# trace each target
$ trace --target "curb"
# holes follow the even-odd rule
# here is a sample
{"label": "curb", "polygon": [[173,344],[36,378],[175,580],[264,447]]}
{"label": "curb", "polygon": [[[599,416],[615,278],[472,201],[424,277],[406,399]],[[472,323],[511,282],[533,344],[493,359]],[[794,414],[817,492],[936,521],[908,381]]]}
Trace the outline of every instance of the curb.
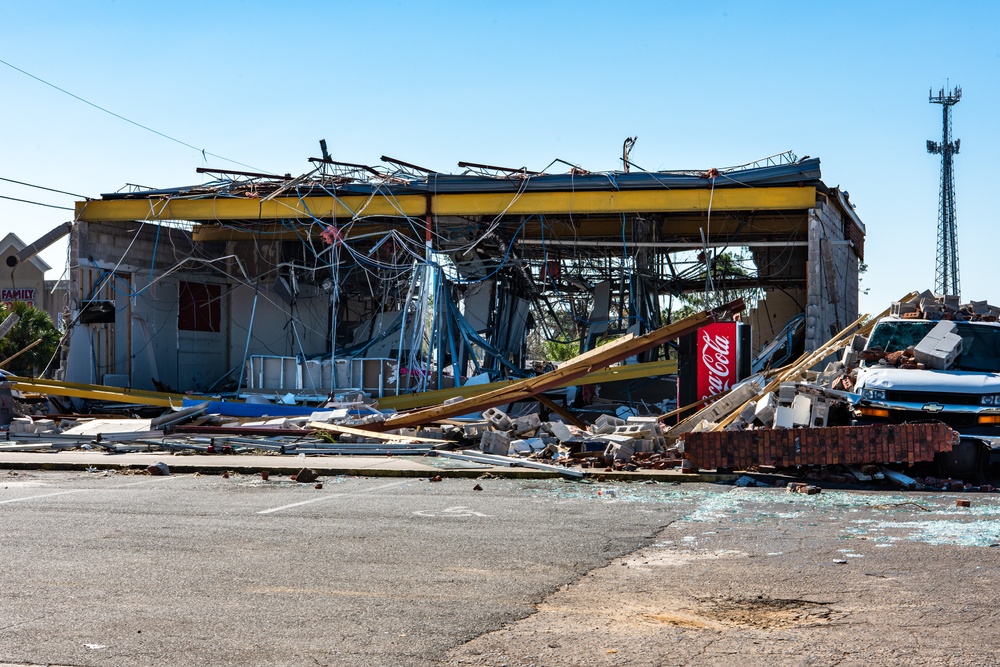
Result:
{"label": "curb", "polygon": [[728,473],[682,473],[671,471],[594,471],[582,478],[572,478],[553,472],[524,468],[494,466],[460,469],[441,469],[430,466],[425,468],[397,467],[360,467],[349,465],[334,465],[317,457],[300,460],[276,460],[273,466],[242,460],[240,456],[219,456],[218,462],[186,462],[183,457],[169,456],[149,457],[150,461],[113,461],[118,455],[107,455],[108,461],[84,461],[52,460],[60,454],[45,453],[34,455],[28,460],[11,460],[0,457],[0,470],[84,471],[89,470],[146,470],[153,462],[165,462],[172,473],[214,475],[226,472],[242,474],[257,474],[265,470],[276,475],[291,475],[306,467],[313,469],[321,476],[392,477],[424,478],[438,476],[442,478],[473,479],[489,474],[497,478],[518,479],[564,479],[581,482],[638,481],[652,481],[664,483],[722,483],[734,481],[739,475]]}

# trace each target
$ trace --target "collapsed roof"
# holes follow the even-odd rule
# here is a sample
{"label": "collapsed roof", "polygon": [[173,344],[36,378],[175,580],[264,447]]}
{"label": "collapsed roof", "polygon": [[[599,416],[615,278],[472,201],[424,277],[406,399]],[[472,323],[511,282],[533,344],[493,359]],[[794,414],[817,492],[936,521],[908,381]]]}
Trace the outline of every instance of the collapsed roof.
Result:
{"label": "collapsed roof", "polygon": [[[819,160],[787,153],[737,167],[710,170],[589,172],[571,164],[568,173],[549,174],[463,162],[464,174],[445,174],[388,158],[379,168],[312,157],[315,168],[299,176],[202,169],[216,180],[185,187],[123,191],[77,203],[73,247],[76,267],[69,296],[77,310],[93,299],[115,300],[118,309],[156,322],[163,342],[120,339],[117,345],[95,346],[96,366],[141,388],[152,369],[139,369],[127,346],[165,348],[157,372],[180,389],[208,390],[210,373],[238,379],[238,390],[254,379],[252,356],[310,359],[376,358],[393,360],[394,385],[377,391],[424,389],[481,372],[499,376],[530,374],[527,339],[531,335],[589,350],[600,337],[630,330],[642,335],[671,317],[669,297],[698,293],[707,305],[745,295],[772,304],[756,318],[761,337],[773,336],[792,316],[809,310],[805,345],[825,341],[831,328],[856,317],[858,260],[863,257],[864,227],[844,193],[821,182]],[[223,350],[207,370],[205,360],[188,362],[197,381],[163,374],[168,355],[189,344],[197,355],[207,355],[208,343],[185,342],[183,331],[200,317]],[[116,294],[107,277],[128,268],[129,289]],[[173,307],[162,299],[166,285],[175,286]],[[649,352],[645,361],[665,357],[663,349]],[[322,388],[339,385],[333,370]]]}

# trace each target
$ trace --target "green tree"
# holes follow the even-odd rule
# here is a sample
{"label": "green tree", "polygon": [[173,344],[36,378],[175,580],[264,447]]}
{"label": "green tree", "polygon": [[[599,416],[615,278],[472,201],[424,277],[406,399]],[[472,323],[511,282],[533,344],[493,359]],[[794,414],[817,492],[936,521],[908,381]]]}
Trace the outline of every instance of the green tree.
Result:
{"label": "green tree", "polygon": [[560,362],[569,360],[578,355],[580,343],[576,341],[562,342],[551,340],[545,340],[541,343],[544,354],[544,360],[554,362]]}
{"label": "green tree", "polygon": [[[717,291],[707,295],[702,291],[688,293],[678,298],[679,305],[672,309],[670,321],[675,322],[694,314],[720,305],[737,298],[742,298],[748,306],[756,302],[761,295],[761,289],[753,287],[730,288],[727,284],[729,280],[738,280],[752,278],[754,274],[744,266],[751,259],[733,253],[723,252],[713,258],[711,269],[703,264],[690,275],[701,284],[706,281],[708,271],[711,270],[712,281]],[[667,320],[665,312],[662,317]]]}
{"label": "green tree", "polygon": [[579,329],[573,313],[567,304],[558,304],[555,308],[547,308],[536,307],[534,315],[534,327],[527,333],[527,354],[530,359],[538,361],[557,362],[569,360],[579,353]]}
{"label": "green tree", "polygon": [[22,301],[16,301],[11,308],[0,309],[0,321],[6,320],[11,314],[18,314],[19,320],[0,341],[0,360],[6,359],[25,349],[37,340],[42,341],[8,363],[3,369],[22,376],[36,375],[43,370],[55,352],[61,338],[61,334],[47,313]]}

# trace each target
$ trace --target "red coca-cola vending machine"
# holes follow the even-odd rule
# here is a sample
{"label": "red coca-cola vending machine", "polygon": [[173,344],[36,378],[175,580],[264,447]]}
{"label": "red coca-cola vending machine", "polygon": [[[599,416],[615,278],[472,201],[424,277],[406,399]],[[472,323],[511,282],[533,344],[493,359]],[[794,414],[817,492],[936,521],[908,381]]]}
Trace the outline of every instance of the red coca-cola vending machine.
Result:
{"label": "red coca-cola vending machine", "polygon": [[[750,326],[734,321],[712,323],[702,327],[694,333],[681,337],[678,342],[678,407],[683,407],[728,390],[739,381],[749,376],[751,365],[751,351]],[[682,419],[696,410],[692,410],[678,416]]]}

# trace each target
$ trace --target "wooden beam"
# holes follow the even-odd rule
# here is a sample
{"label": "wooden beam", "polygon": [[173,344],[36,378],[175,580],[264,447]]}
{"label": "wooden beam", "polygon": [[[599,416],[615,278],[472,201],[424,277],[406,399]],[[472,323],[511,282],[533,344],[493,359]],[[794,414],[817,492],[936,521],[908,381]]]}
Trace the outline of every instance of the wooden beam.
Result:
{"label": "wooden beam", "polygon": [[535,398],[543,405],[553,412],[563,418],[566,422],[583,429],[587,428],[587,424],[581,419],[543,394],[538,394]]}
{"label": "wooden beam", "polygon": [[554,371],[516,382],[510,385],[476,397],[412,412],[398,414],[372,428],[381,431],[416,426],[459,415],[483,411],[489,408],[534,397],[541,393],[582,377],[594,370],[608,366],[694,331],[706,324],[728,314],[741,311],[743,307],[742,299],[727,304],[716,311],[704,311],[639,337],[625,336],[581,355],[565,363]]}
{"label": "wooden beam", "polygon": [[[378,408],[383,409],[393,409],[401,411],[441,404],[446,400],[458,397],[469,398],[487,393],[514,384],[515,380],[507,380],[479,385],[468,385],[385,397],[378,399]],[[588,384],[594,384],[673,374],[677,372],[677,360],[662,360],[658,361],[618,366],[596,370],[582,377],[562,384],[559,388]]]}

